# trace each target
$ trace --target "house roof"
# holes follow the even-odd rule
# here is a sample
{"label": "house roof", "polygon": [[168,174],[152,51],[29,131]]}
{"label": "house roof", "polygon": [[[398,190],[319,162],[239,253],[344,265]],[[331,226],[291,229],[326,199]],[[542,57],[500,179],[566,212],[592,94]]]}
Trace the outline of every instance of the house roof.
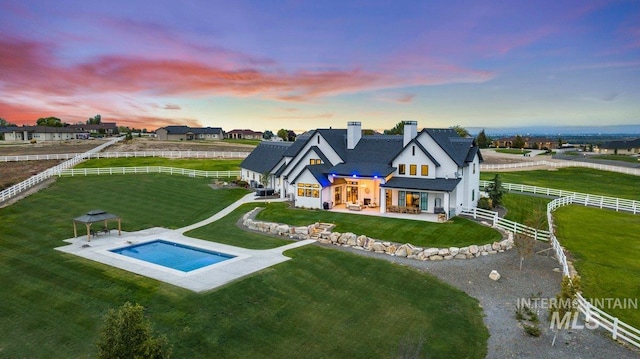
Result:
{"label": "house roof", "polygon": [[263,133],[264,132],[255,131],[248,129],[233,129],[235,130],[228,131],[227,134],[236,134],[234,133],[243,134],[258,135],[262,135]]}
{"label": "house roof", "polygon": [[260,173],[264,173],[273,169],[281,159],[284,154],[293,144],[292,142],[280,142],[264,141],[259,143],[257,147],[241,162],[240,167],[249,170]]}
{"label": "house roof", "polygon": [[612,149],[629,149],[640,148],[640,138],[636,138],[638,139],[630,140],[621,140],[611,141],[604,144],[601,148]]}
{"label": "house roof", "polygon": [[[414,138],[409,142],[405,148],[412,144],[417,146],[434,164],[437,168],[441,166],[439,162],[429,153],[419,141],[417,141],[417,137],[415,138]],[[393,157],[391,161],[392,161],[402,153],[402,151],[399,151],[396,156]]]}
{"label": "house roof", "polygon": [[323,164],[319,165],[308,165],[290,182],[295,184],[300,176],[306,171],[310,172],[321,186],[324,187],[331,185],[327,175],[330,165]]}
{"label": "house roof", "polygon": [[381,187],[390,188],[435,191],[440,191],[449,192],[453,191],[461,180],[460,178],[450,179],[437,178],[433,179],[402,177],[393,177],[386,183],[381,185]]}
{"label": "house roof", "polygon": [[454,129],[423,129],[423,131],[430,135],[433,139],[447,154],[459,167],[463,167],[465,163],[473,160],[473,156],[470,156],[469,151],[478,151],[473,138],[468,138],[460,137]]}
{"label": "house roof", "polygon": [[167,126],[161,128],[166,130],[168,134],[186,134],[190,132],[197,134],[222,134],[223,132],[222,128],[218,127],[210,127],[198,128],[186,126]]}

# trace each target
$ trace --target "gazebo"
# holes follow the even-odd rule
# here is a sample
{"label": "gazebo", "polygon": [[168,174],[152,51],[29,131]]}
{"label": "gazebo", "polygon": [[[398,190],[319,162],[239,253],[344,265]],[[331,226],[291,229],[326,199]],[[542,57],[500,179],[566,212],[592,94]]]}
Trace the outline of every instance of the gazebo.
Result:
{"label": "gazebo", "polygon": [[91,239],[91,232],[90,228],[93,223],[100,222],[104,221],[104,228],[106,229],[108,226],[108,220],[117,220],[118,224],[118,235],[121,235],[121,221],[120,217],[114,214],[108,213],[102,210],[93,210],[88,212],[84,215],[76,218],[73,220],[74,228],[74,236],[77,237],[77,223],[83,223],[86,225],[87,233],[87,240],[90,241]]}

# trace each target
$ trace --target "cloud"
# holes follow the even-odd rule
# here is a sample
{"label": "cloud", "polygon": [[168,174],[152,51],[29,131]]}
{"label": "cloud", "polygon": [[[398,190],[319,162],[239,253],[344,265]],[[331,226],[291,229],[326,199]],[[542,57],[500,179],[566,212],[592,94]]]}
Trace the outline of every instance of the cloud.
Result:
{"label": "cloud", "polygon": [[179,110],[182,108],[178,105],[172,104],[168,104],[164,106],[163,109],[168,110]]}
{"label": "cloud", "polygon": [[615,99],[621,94],[617,92],[613,92],[611,93],[605,94],[605,95],[601,97],[601,100],[606,102],[610,102],[615,100]]}

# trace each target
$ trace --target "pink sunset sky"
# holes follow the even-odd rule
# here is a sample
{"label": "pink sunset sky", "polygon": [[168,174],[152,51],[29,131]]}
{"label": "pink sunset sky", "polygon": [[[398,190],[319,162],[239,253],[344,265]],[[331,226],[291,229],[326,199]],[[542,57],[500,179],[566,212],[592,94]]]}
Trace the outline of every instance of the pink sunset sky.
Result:
{"label": "pink sunset sky", "polygon": [[364,128],[386,129],[403,120],[417,120],[420,127],[495,127],[624,124],[640,124],[640,1],[195,1],[8,1],[0,2],[0,117],[12,123],[33,125],[39,117],[56,116],[71,124],[101,114],[103,121],[152,130],[171,124],[277,131],[280,127],[300,131],[320,127],[345,127],[347,121],[361,121]]}

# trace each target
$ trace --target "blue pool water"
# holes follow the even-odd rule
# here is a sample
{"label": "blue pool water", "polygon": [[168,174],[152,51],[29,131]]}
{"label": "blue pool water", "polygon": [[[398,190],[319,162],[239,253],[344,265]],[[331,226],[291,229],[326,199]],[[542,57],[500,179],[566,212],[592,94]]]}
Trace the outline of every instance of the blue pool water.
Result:
{"label": "blue pool water", "polygon": [[153,241],[112,250],[111,252],[160,265],[185,272],[187,272],[227,260],[235,257],[235,256],[184,245],[162,240],[155,240]]}

